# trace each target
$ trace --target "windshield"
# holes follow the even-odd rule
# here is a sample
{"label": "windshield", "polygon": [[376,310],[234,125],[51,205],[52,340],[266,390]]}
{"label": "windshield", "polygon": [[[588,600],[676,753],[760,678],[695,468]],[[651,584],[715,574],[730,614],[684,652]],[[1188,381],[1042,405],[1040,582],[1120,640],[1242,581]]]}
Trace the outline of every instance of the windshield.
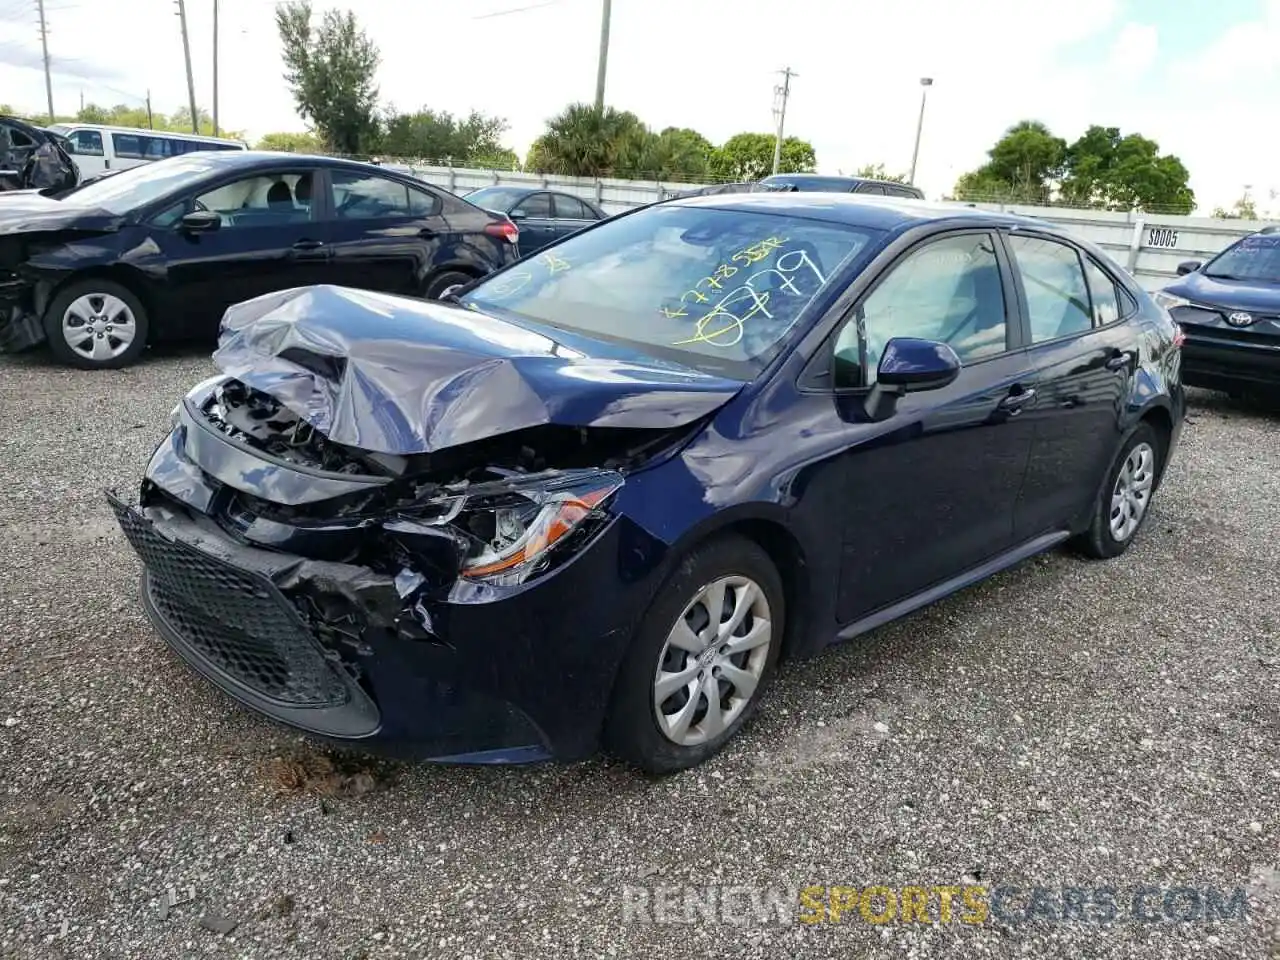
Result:
{"label": "windshield", "polygon": [[123,214],[146,205],[190,184],[191,179],[216,168],[217,161],[207,155],[193,154],[188,156],[154,162],[124,170],[86,185],[74,193],[77,205],[100,207],[116,214]]}
{"label": "windshield", "polygon": [[880,231],[784,215],[661,204],[573,236],[544,253],[519,262],[472,289],[462,302],[480,309],[492,309],[605,340],[621,342],[706,372],[750,379],[766,365],[821,288],[849,258],[857,256]]}
{"label": "windshield", "polygon": [[464,195],[464,199],[474,205],[487,209],[505,213],[519,201],[527,196],[529,192],[525,190],[500,187],[485,187]]}
{"label": "windshield", "polygon": [[1257,235],[1243,238],[1211,261],[1202,271],[1205,276],[1221,279],[1256,280],[1280,283],[1280,235]]}

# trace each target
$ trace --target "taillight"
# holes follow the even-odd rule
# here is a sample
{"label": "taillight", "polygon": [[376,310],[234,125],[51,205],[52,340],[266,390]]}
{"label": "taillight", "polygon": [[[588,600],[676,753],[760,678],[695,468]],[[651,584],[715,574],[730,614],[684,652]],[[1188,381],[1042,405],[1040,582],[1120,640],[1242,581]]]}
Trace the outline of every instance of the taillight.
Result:
{"label": "taillight", "polygon": [[496,221],[486,224],[485,231],[488,235],[505,239],[513,245],[518,244],[519,230],[516,224],[508,219],[501,221]]}
{"label": "taillight", "polygon": [[1173,344],[1174,348],[1181,348],[1185,342],[1186,338],[1185,332],[1181,326],[1175,323],[1175,330],[1173,340]]}

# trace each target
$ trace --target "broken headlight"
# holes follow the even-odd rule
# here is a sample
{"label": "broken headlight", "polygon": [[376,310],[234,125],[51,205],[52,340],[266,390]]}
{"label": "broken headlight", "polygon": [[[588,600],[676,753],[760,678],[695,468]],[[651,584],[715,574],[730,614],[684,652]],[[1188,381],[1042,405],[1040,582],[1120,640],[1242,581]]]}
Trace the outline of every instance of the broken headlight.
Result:
{"label": "broken headlight", "polygon": [[450,523],[454,528],[466,533],[473,545],[460,570],[462,578],[502,585],[520,584],[547,567],[556,549],[561,549],[605,517],[601,507],[623,484],[623,477],[614,471],[575,471],[535,480],[513,480],[502,490],[488,492],[494,485],[488,484],[464,497]]}

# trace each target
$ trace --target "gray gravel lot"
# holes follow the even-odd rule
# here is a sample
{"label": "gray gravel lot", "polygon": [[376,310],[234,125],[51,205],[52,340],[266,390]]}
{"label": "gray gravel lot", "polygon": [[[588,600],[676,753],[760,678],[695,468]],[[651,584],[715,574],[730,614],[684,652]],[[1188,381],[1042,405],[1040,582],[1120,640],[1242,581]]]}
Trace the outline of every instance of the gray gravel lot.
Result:
{"label": "gray gravel lot", "polygon": [[[1280,957],[1280,419],[1198,394],[1184,439],[1141,541],[1121,560],[1100,565],[1057,552],[782,674],[752,728],[705,769],[654,782],[606,760],[568,767],[462,769],[329,759],[322,750],[237,708],[179,665],[145,623],[134,596],[138,565],[103,504],[103,486],[133,487],[177,397],[212,369],[204,353],[164,354],[130,370],[92,375],[59,368],[40,355],[0,361],[0,780],[0,955],[23,957],[228,956],[383,957],[402,956],[719,956]],[[802,885],[949,885],[968,879],[992,886],[1250,886],[1248,919],[1198,923],[1008,922],[870,925],[855,913],[820,926],[752,920],[677,926],[622,921],[625,889],[715,884],[784,890],[793,916]],[[167,887],[196,901],[161,909]],[[217,917],[238,922],[229,935],[201,926]]]}

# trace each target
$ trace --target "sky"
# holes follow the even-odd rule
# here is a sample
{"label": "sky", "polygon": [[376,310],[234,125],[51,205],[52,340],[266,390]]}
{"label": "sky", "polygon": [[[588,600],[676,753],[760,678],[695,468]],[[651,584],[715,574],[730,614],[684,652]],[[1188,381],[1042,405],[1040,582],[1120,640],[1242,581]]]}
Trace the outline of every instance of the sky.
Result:
{"label": "sky", "polygon": [[[870,162],[904,173],[910,166],[921,97],[920,77],[931,77],[916,179],[930,197],[946,193],[960,174],[981,164],[1004,129],[1022,119],[1038,119],[1070,142],[1092,122],[1146,135],[1187,164],[1200,210],[1229,205],[1248,187],[1259,208],[1280,214],[1280,0],[786,0],[613,0],[606,100],[654,127],[690,126],[717,143],[742,130],[772,131],[773,91],[785,66],[794,70],[786,131],[814,144],[820,173],[850,172]],[[316,11],[338,6],[352,10],[383,55],[378,78],[382,100],[405,112],[425,106],[462,114],[474,109],[508,120],[508,144],[522,153],[563,105],[594,98],[602,0],[314,0]],[[173,112],[187,101],[181,38],[175,0],[46,0],[55,111],[72,114],[81,102],[142,103],[149,90],[155,110]],[[284,80],[273,14],[276,0],[220,0],[219,112],[221,124],[255,138],[268,131],[305,129]],[[35,0],[0,0],[0,101],[33,113],[46,105]],[[212,103],[212,0],[187,0],[197,103],[206,110]]]}

